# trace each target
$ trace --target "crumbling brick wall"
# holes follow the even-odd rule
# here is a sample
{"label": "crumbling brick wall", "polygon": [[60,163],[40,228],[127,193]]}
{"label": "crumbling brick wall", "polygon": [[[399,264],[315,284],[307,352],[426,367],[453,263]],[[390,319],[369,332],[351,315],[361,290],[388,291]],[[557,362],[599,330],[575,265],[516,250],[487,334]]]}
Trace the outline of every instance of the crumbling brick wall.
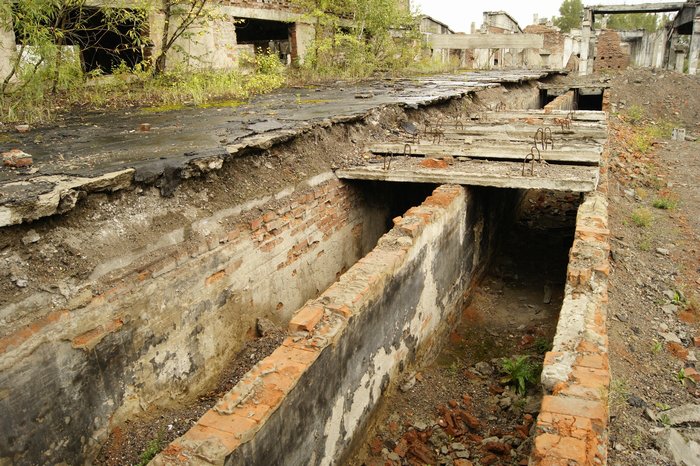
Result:
{"label": "crumbling brick wall", "polygon": [[630,56],[621,48],[619,35],[616,31],[610,30],[604,30],[598,38],[597,51],[594,63],[594,71],[611,70],[622,70],[627,68],[630,64]]}

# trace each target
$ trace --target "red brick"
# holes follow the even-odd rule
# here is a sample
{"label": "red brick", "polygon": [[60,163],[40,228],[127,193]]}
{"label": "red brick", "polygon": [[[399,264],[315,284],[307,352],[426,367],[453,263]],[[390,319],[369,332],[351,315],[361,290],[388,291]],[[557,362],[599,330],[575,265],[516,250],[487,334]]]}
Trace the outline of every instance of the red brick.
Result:
{"label": "red brick", "polygon": [[213,284],[219,281],[225,277],[226,276],[226,272],[225,270],[221,270],[217,272],[206,278],[205,283],[208,286]]}
{"label": "red brick", "polygon": [[603,424],[607,424],[608,415],[605,403],[601,401],[586,400],[565,396],[545,396],[542,401],[541,412],[547,412],[568,415],[578,417],[588,418]]}
{"label": "red brick", "polygon": [[[549,434],[541,434],[536,437],[533,456],[538,459],[553,458],[558,458],[562,460],[570,460],[575,462],[579,465],[587,464],[586,460],[587,456],[587,449],[586,442],[581,440],[568,437],[561,437],[557,435]],[[562,461],[558,464],[567,465],[567,461]],[[547,463],[551,465],[557,463]]]}
{"label": "red brick", "polygon": [[295,314],[289,324],[289,332],[304,331],[311,332],[313,329],[323,316],[324,311],[323,307],[317,304],[313,304],[305,306]]}
{"label": "red brick", "polygon": [[263,217],[259,217],[252,220],[251,220],[250,224],[251,230],[255,231],[259,230],[262,226],[264,222]]}
{"label": "red brick", "polygon": [[432,169],[443,169],[448,168],[449,164],[444,160],[432,158],[426,158],[419,163],[420,167]]}
{"label": "red brick", "polygon": [[122,319],[116,319],[103,325],[101,325],[74,338],[71,342],[73,348],[80,349],[91,349],[104,338],[107,334],[115,332],[123,326],[123,322]]}

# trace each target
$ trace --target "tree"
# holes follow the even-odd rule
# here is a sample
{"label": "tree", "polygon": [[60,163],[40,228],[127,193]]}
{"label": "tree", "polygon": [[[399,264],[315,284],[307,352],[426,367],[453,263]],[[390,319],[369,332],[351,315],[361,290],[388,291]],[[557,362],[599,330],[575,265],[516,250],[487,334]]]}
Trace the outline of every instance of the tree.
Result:
{"label": "tree", "polygon": [[[15,31],[18,49],[13,59],[9,73],[0,84],[0,95],[22,90],[33,83],[43,88],[50,84],[49,90],[52,94],[56,93],[61,82],[81,79],[81,66],[86,65],[73,54],[69,57],[65,52],[65,46],[77,46],[84,55],[86,51],[92,52],[99,50],[108,54],[118,63],[120,50],[105,50],[100,44],[101,37],[105,34],[110,33],[118,37],[123,44],[132,44],[128,47],[141,47],[142,37],[139,25],[144,24],[145,18],[142,11],[120,8],[108,7],[98,8],[87,5],[86,0],[18,0],[14,2],[4,2],[0,7],[0,27]],[[20,84],[12,90],[10,84],[15,77]]]}
{"label": "tree", "polygon": [[653,32],[657,30],[659,26],[659,18],[656,14],[648,13],[629,13],[627,14],[623,14],[607,15],[607,28],[621,31],[628,30],[635,30],[642,29],[651,32]]}
{"label": "tree", "polygon": [[563,0],[563,1],[559,9],[560,17],[555,18],[554,23],[564,32],[568,32],[575,28],[580,27],[583,13],[583,4],[581,0]]}
{"label": "tree", "polygon": [[198,22],[203,22],[208,23],[215,19],[211,10],[208,6],[209,0],[162,0],[160,11],[163,17],[163,23],[162,34],[160,38],[160,47],[153,64],[153,69],[155,74],[159,74],[165,71],[168,53],[176,43],[179,38],[192,36],[192,32],[190,28]]}
{"label": "tree", "polygon": [[336,74],[340,72],[347,76],[357,77],[370,74],[379,69],[395,69],[414,58],[415,49],[404,46],[409,44],[413,45],[415,20],[406,9],[405,1],[401,0],[294,0],[301,10],[314,19],[316,26],[316,38],[306,59],[305,66],[321,74]]}

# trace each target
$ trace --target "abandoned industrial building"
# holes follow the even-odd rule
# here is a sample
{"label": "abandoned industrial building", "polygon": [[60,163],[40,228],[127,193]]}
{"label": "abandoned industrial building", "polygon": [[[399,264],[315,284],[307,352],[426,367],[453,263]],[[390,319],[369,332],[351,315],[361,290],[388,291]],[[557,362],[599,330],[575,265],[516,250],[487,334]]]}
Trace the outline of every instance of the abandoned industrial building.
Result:
{"label": "abandoned industrial building", "polygon": [[[580,23],[565,31],[555,19],[539,18],[524,26],[508,11],[486,11],[468,32],[458,32],[449,18],[415,15],[415,30],[392,28],[388,37],[409,42],[414,68],[429,61],[428,73],[381,71],[366,79],[288,80],[288,86],[222,104],[163,107],[71,107],[61,119],[34,123],[12,120],[2,105],[23,88],[21,69],[41,67],[41,50],[18,23],[18,8],[0,26],[0,106],[7,121],[0,121],[0,460],[0,465],[442,465],[449,466],[700,465],[700,218],[700,77],[700,2],[583,5]],[[59,52],[78,61],[86,80],[108,80],[115,69],[153,65],[171,34],[166,70],[225,70],[245,68],[243,56],[275,55],[286,72],[298,72],[317,50],[323,15],[293,0],[235,0],[210,2],[207,20],[201,16],[177,34],[164,8],[146,9],[140,0],[124,0],[112,5],[90,0],[65,14],[64,21],[88,25],[60,38]],[[608,27],[615,15],[653,14],[658,28],[625,30]],[[353,15],[338,16],[335,31],[353,31]],[[361,32],[351,40],[372,42],[372,34]],[[411,12],[408,1],[399,1],[402,14]]]}

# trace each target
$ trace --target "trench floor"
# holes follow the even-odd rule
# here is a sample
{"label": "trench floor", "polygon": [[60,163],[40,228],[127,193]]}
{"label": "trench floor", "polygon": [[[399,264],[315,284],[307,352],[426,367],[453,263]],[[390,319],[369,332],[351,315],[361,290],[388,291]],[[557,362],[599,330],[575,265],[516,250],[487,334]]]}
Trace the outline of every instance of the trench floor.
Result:
{"label": "trench floor", "polygon": [[[532,191],[524,200],[521,217],[508,232],[483,280],[471,291],[459,325],[449,335],[443,349],[432,362],[405,372],[396,387],[388,392],[365,437],[347,464],[372,466],[379,465],[526,465],[532,445],[532,429],[541,401],[539,374],[544,353],[550,349],[562,301],[568,254],[573,238],[578,195]],[[519,392],[507,379],[509,375],[502,369],[506,359],[515,364],[517,370],[529,372],[524,394]]]}

